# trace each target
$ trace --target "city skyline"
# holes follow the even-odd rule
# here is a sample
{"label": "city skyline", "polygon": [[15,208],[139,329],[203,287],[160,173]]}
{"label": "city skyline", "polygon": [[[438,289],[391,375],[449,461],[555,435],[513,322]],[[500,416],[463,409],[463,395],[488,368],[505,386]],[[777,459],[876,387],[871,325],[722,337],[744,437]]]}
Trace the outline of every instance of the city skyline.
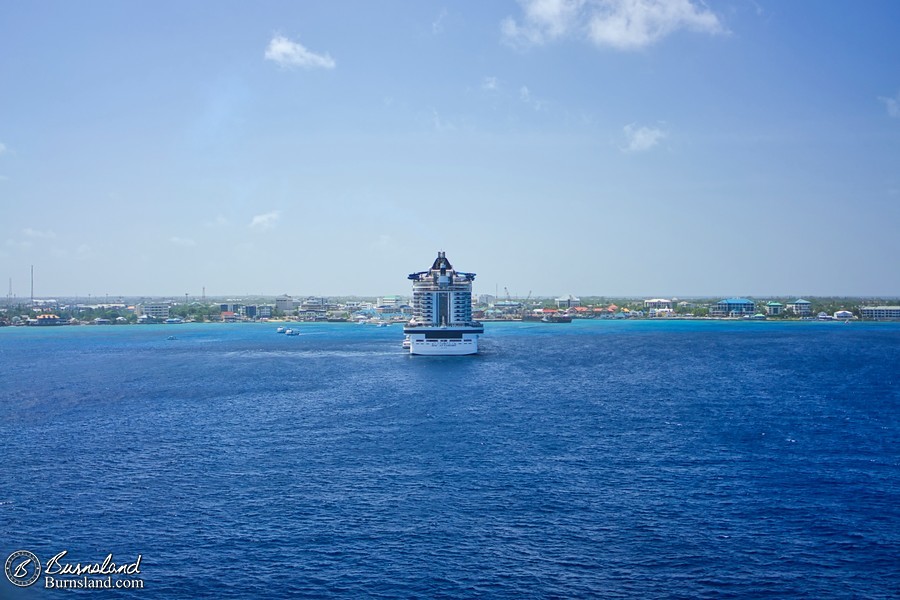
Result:
{"label": "city skyline", "polygon": [[459,270],[476,272],[475,294],[627,297],[900,296],[895,264],[900,246],[900,75],[896,68],[900,6],[893,2],[849,3],[653,0],[626,2],[527,0],[491,3],[218,4],[8,4],[0,8],[0,242],[0,275],[19,299],[29,295],[30,266],[35,268],[35,296],[183,296],[276,295],[298,289],[325,296],[380,296],[406,292],[406,274],[426,268],[440,249]]}

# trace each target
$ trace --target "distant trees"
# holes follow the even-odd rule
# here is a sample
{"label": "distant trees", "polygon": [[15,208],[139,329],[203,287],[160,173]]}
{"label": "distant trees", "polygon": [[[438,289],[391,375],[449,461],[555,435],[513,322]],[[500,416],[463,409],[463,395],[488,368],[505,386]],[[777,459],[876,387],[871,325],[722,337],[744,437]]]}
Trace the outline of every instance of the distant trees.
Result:
{"label": "distant trees", "polygon": [[197,302],[189,304],[181,304],[172,306],[169,311],[171,317],[178,317],[187,320],[192,320],[202,322],[219,319],[220,306],[212,304],[202,304]]}

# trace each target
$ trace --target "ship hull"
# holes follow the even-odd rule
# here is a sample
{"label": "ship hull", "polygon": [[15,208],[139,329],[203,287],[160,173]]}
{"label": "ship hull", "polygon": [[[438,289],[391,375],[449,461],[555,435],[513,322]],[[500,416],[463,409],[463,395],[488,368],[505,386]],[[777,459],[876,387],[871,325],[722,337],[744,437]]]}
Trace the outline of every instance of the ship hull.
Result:
{"label": "ship hull", "polygon": [[477,354],[479,337],[483,333],[483,329],[465,328],[467,329],[445,328],[426,329],[418,327],[403,329],[409,338],[409,352],[413,355],[450,356]]}

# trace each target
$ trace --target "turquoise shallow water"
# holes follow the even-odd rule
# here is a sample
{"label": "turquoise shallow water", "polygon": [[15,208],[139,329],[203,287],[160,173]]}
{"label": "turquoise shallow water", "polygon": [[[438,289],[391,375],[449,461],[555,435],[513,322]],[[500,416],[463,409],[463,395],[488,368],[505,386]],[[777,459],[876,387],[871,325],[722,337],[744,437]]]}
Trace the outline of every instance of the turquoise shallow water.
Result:
{"label": "turquoise shallow water", "polygon": [[[488,324],[479,357],[410,357],[401,350],[402,329],[338,324],[303,324],[298,338],[274,334],[275,325],[194,325],[0,329],[0,559],[25,548],[45,559],[65,549],[74,560],[95,563],[111,552],[124,561],[141,554],[142,591],[97,591],[106,598],[392,597],[892,597],[900,587],[900,323],[601,322]],[[39,583],[20,591],[0,577],[0,598],[59,596]]]}

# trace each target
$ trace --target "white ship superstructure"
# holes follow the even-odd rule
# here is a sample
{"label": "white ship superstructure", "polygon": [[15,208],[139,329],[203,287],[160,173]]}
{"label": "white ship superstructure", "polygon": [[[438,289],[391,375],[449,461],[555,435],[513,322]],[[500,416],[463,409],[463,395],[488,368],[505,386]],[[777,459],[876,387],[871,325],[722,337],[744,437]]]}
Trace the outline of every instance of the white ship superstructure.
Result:
{"label": "white ship superstructure", "polygon": [[409,337],[409,353],[423,355],[459,355],[474,354],[478,352],[478,338],[484,331],[482,323],[472,320],[472,283],[476,274],[455,271],[443,252],[439,252],[430,270],[411,274],[407,277],[413,281],[413,317],[404,328],[404,333]]}

